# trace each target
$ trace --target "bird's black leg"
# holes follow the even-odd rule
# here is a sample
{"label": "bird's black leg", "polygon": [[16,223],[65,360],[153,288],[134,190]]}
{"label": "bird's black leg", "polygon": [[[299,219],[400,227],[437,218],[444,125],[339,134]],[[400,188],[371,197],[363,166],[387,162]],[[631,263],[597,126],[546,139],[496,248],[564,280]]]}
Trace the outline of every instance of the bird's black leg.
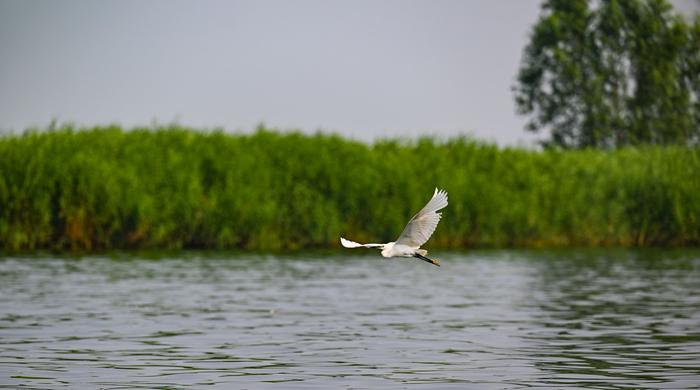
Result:
{"label": "bird's black leg", "polygon": [[417,253],[414,253],[413,257],[417,258],[432,264],[439,267],[440,265],[438,261],[436,260],[431,259]]}

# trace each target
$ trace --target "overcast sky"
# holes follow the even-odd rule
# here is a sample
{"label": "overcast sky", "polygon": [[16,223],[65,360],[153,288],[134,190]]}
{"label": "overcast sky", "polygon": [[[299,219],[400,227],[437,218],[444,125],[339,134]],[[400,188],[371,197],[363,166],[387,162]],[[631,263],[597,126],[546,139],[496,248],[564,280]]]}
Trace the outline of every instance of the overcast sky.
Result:
{"label": "overcast sky", "polygon": [[[53,119],[85,125],[117,123],[128,126],[175,122],[189,126],[249,131],[261,122],[280,129],[325,130],[364,140],[387,136],[444,135],[468,134],[504,145],[530,144],[534,137],[523,130],[525,119],[516,115],[511,90],[528,33],[539,12],[539,0],[393,1],[256,1],[20,1],[0,0],[0,130],[17,132],[34,125],[45,127]],[[697,8],[697,0],[679,1],[684,9]]]}

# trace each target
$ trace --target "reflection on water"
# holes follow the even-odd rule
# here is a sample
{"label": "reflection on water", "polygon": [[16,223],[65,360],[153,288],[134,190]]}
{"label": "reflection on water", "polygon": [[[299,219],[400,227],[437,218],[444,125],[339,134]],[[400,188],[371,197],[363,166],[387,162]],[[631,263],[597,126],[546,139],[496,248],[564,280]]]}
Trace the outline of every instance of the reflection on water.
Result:
{"label": "reflection on water", "polygon": [[530,348],[537,361],[536,366],[543,371],[542,382],[559,385],[599,386],[613,383],[620,387],[694,387],[700,385],[700,261],[686,258],[673,258],[672,253],[652,252],[643,257],[622,253],[614,257],[601,253],[597,256],[574,260],[538,262],[545,269],[531,291],[532,305],[538,316],[537,327],[525,337],[533,344]]}
{"label": "reflection on water", "polygon": [[441,269],[413,260],[387,261],[375,256],[355,257],[312,255],[284,258],[231,255],[205,256],[192,255],[154,260],[134,258],[108,259],[5,258],[0,261],[0,387],[133,388],[211,387],[258,388],[274,387],[293,388],[422,388],[522,388],[526,387],[687,388],[700,384],[700,252],[599,250],[595,251],[527,252],[502,251],[444,255]]}

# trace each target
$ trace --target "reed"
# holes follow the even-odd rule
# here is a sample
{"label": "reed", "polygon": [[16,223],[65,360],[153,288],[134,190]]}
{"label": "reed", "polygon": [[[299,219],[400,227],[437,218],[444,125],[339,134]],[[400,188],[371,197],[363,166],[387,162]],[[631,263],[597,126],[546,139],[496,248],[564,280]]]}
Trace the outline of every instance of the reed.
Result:
{"label": "reed", "polygon": [[428,248],[456,248],[484,246],[700,245],[700,148],[649,147],[614,150],[539,151],[516,148],[503,148],[462,137],[448,139],[384,140],[370,145],[327,134],[282,133],[261,128],[251,134],[229,134],[218,131],[200,131],[174,126],[125,130],[115,126],[82,129],[68,127],[0,137],[0,249],[11,251],[44,249],[79,250],[146,248],[230,248],[270,250],[337,246],[340,234],[361,241],[392,241],[410,217],[427,201],[435,186],[448,190],[451,202]]}

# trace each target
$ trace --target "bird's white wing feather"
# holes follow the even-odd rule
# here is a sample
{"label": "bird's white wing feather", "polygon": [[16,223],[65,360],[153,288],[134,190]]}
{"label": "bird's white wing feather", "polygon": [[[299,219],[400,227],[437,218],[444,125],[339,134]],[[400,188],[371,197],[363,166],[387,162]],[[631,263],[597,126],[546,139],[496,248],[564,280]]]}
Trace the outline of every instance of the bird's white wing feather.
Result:
{"label": "bird's white wing feather", "polygon": [[428,240],[435,230],[441,218],[441,213],[436,212],[448,205],[448,199],[446,191],[436,189],[433,196],[427,204],[410,220],[395,243],[415,247],[420,247]]}
{"label": "bird's white wing feather", "polygon": [[383,247],[383,244],[372,244],[374,243],[366,244],[361,244],[341,237],[340,239],[342,246],[346,247],[347,248],[356,248],[360,247],[369,248],[379,248]]}

